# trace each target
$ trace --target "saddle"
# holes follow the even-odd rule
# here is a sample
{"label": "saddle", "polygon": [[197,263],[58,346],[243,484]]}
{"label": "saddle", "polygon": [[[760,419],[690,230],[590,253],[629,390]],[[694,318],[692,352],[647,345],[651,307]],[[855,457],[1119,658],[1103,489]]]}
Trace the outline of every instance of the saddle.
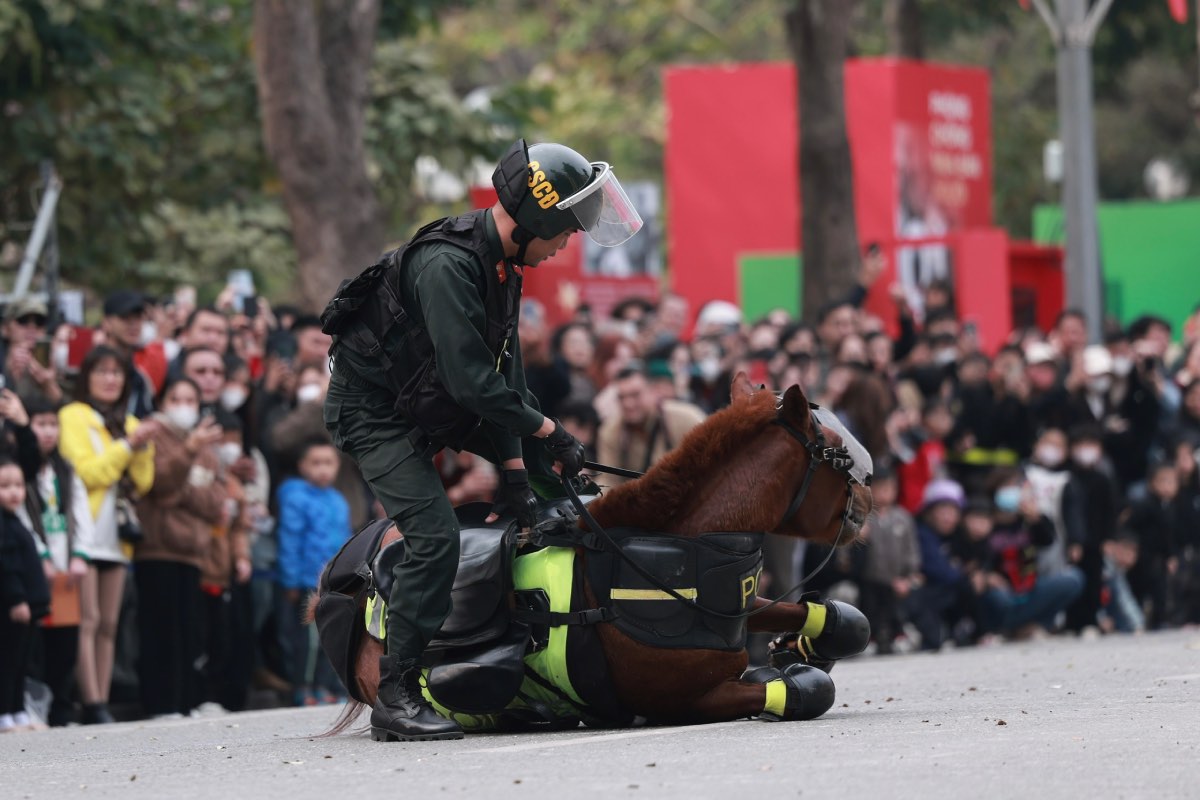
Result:
{"label": "saddle", "polygon": [[[511,618],[509,602],[512,590],[512,563],[516,549],[516,528],[511,518],[484,523],[491,506],[483,502],[456,508],[460,529],[460,559],[451,594],[451,611],[434,640],[428,644],[423,659],[429,670],[427,682],[432,699],[452,710],[472,714],[496,713],[508,705],[518,692],[525,676],[523,659],[532,635],[528,624]],[[387,605],[394,583],[394,568],[405,558],[405,542],[402,538],[383,547],[370,565],[377,598],[371,599],[381,607]]]}
{"label": "saddle", "polygon": [[[430,668],[427,682],[433,699],[448,709],[470,714],[495,713],[504,709],[517,694],[525,677],[524,655],[545,642],[544,626],[522,618],[513,610],[512,566],[517,547],[515,519],[506,517],[489,524],[484,521],[491,508],[486,502],[456,507],[460,531],[460,562],[451,593],[452,609],[435,639],[428,646],[423,659]],[[353,536],[324,568],[318,584],[320,599],[314,613],[321,645],[350,695],[363,703],[355,679],[355,661],[364,630],[383,641],[383,613],[394,584],[394,567],[402,561],[406,552],[403,538],[381,548],[382,538],[392,523],[387,518],[370,523]],[[569,518],[569,500],[554,500],[539,507],[539,525],[561,528]],[[523,598],[522,605],[536,608],[538,598]],[[364,629],[362,613],[366,607],[369,625]]]}

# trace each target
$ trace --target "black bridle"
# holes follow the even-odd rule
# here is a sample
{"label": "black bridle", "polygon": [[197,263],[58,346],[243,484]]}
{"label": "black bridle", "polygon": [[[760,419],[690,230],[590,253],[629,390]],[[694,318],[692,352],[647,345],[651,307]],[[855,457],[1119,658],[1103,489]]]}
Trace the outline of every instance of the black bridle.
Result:
{"label": "black bridle", "polygon": [[[777,416],[773,422],[781,426],[804,447],[810,458],[807,470],[800,486],[776,528],[783,526],[799,511],[810,489],[815,472],[824,464],[846,475],[848,494],[847,503],[834,544],[822,562],[797,584],[774,600],[759,608],[737,614],[727,614],[710,609],[666,586],[623,551],[607,532],[590,513],[580,498],[570,479],[563,478],[564,488],[573,505],[590,530],[612,551],[642,578],[674,599],[703,614],[722,619],[740,619],[756,615],[778,604],[794,593],[802,589],[829,561],[840,544],[848,522],[861,526],[861,521],[853,519],[853,485],[859,482],[849,473],[854,464],[847,448],[828,446],[823,429],[814,416],[810,414],[815,437],[810,440],[806,435],[781,417]],[[585,461],[585,468],[631,478],[640,477],[645,474]],[[819,409],[818,405],[810,403],[810,409]],[[781,409],[781,398],[776,409]]]}

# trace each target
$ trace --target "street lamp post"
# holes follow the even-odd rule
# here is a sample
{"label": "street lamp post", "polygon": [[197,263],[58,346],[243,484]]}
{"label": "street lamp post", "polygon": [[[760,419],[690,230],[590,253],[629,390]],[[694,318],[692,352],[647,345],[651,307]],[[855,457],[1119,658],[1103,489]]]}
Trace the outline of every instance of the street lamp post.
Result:
{"label": "street lamp post", "polygon": [[1045,0],[1034,0],[1035,7],[1049,28],[1057,49],[1058,105],[1060,136],[1064,158],[1063,207],[1066,231],[1066,293],[1068,305],[1082,310],[1087,318],[1089,339],[1098,343],[1102,337],[1104,308],[1097,219],[1098,188],[1093,107],[1091,49],[1097,31],[1114,0],[1100,0],[1091,6],[1088,0],[1055,0],[1056,12],[1051,11]]}

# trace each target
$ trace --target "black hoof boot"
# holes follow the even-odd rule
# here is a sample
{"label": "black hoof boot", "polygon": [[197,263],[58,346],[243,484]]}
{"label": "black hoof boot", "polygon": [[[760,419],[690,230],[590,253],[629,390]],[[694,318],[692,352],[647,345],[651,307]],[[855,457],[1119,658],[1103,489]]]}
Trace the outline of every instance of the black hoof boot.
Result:
{"label": "black hoof boot", "polygon": [[803,720],[810,720],[821,716],[833,706],[835,699],[835,687],[831,678],[826,672],[812,666],[800,664],[792,664],[782,671],[784,681],[788,686],[790,702],[795,692],[795,702],[790,719]]}
{"label": "black hoof boot", "polygon": [[835,690],[833,682],[827,673],[810,665],[795,663],[786,667],[781,671],[771,667],[762,667],[744,672],[742,679],[750,682],[767,684],[765,708],[758,718],[768,721],[793,721],[814,719],[825,713],[834,704]]}
{"label": "black hoof boot", "polygon": [[[819,633],[815,637],[795,633],[783,635],[770,642],[768,662],[771,666],[782,669],[790,664],[807,664],[818,668],[828,673],[836,660],[861,653],[866,647],[870,638],[870,626],[864,614],[852,605],[836,600],[829,600],[824,603],[825,620]],[[822,607],[811,602],[809,606]]]}
{"label": "black hoof boot", "polygon": [[414,660],[401,661],[394,656],[385,656],[380,659],[381,674],[379,691],[370,718],[372,740],[386,742],[461,739],[465,734],[457,723],[439,716],[424,697],[420,686],[421,670]]}

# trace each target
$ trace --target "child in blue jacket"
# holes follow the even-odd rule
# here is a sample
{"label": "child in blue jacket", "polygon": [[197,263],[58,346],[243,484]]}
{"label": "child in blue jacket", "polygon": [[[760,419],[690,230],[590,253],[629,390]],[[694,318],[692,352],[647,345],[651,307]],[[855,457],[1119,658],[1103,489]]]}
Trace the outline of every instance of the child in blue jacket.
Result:
{"label": "child in blue jacket", "polygon": [[280,603],[279,624],[280,645],[294,691],[294,702],[300,706],[334,701],[345,693],[327,659],[320,649],[315,625],[303,621],[308,595],[315,590],[323,565],[335,555],[351,534],[349,507],[345,499],[333,486],[339,466],[339,454],[329,441],[312,441],[303,446],[298,465],[299,476],[285,480],[278,489],[278,556],[277,567]]}

